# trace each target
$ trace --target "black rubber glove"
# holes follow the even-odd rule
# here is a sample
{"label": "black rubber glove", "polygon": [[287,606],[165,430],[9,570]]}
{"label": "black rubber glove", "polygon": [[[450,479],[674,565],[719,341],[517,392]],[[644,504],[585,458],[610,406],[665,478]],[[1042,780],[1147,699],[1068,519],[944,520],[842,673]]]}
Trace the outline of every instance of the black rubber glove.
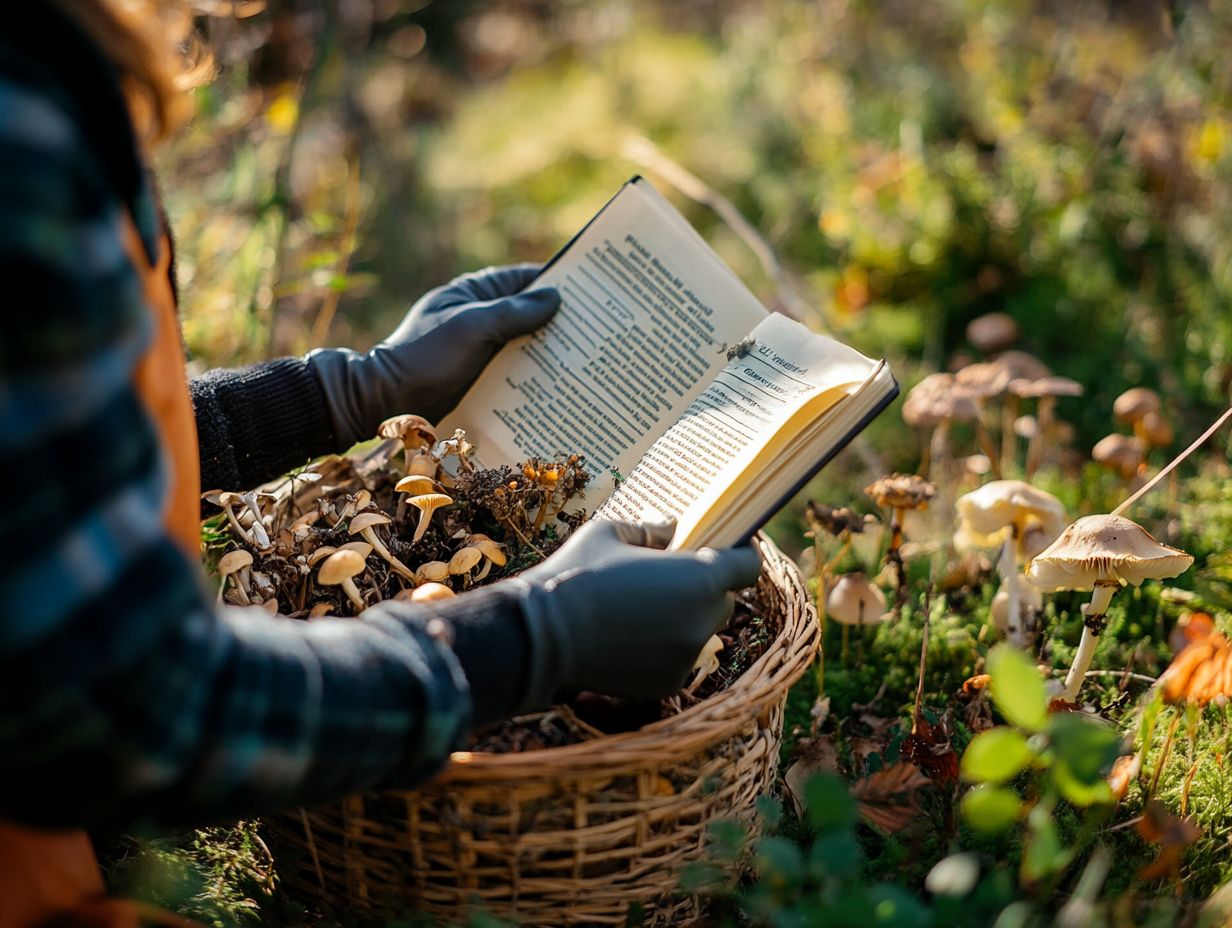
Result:
{"label": "black rubber glove", "polygon": [[597,520],[584,525],[562,548],[541,564],[506,582],[520,586],[523,617],[530,641],[530,662],[523,709],[547,706],[556,691],[563,688],[587,689],[608,695],[640,700],[664,697],[681,689],[706,640],[729,619],[734,604],[728,593],[754,584],[760,571],[760,559],[753,547],[670,552],[659,550],[670,542],[675,525],[637,525]]}
{"label": "black rubber glove", "polygon": [[396,330],[380,344],[363,354],[347,349],[320,349],[307,354],[305,361],[321,383],[339,451],[375,435],[379,423],[390,416],[407,412],[419,414],[436,423],[452,410],[504,343],[542,327],[559,309],[560,297],[553,287],[521,292],[542,269],[537,265],[520,265],[469,273],[425,295],[412,307]]}

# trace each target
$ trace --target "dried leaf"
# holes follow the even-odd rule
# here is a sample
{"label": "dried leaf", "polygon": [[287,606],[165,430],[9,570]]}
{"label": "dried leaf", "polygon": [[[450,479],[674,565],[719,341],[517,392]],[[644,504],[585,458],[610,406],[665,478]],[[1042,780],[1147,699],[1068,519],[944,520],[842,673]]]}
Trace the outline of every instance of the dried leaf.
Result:
{"label": "dried leaf", "polygon": [[914,765],[905,761],[892,765],[853,785],[851,792],[857,803],[858,811],[867,821],[887,832],[894,833],[902,830],[918,816],[920,811],[916,795],[919,789],[930,784],[930,780]]}
{"label": "dried leaf", "polygon": [[784,776],[784,782],[788,793],[798,814],[803,814],[805,803],[804,785],[812,776],[822,773],[837,773],[839,764],[837,750],[831,735],[824,735],[811,740],[802,740],[797,747],[797,758],[788,768]]}
{"label": "dried leaf", "polygon": [[952,783],[957,781],[959,772],[959,761],[944,726],[932,724],[921,715],[909,735],[903,741],[901,755],[903,759],[917,766],[931,780],[938,783]]}
{"label": "dried leaf", "polygon": [[1119,802],[1124,798],[1132,781],[1138,776],[1141,766],[1141,757],[1137,754],[1120,756],[1114,763],[1108,777],[1109,786],[1115,800]]}
{"label": "dried leaf", "polygon": [[1195,613],[1183,627],[1187,642],[1177,654],[1161,678],[1165,700],[1175,703],[1185,702],[1202,706],[1218,698],[1232,699],[1232,642],[1218,632],[1205,614]]}
{"label": "dried leaf", "polygon": [[1136,827],[1138,833],[1145,841],[1161,844],[1161,849],[1156,860],[1139,870],[1138,877],[1144,881],[1168,876],[1174,879],[1178,876],[1184,849],[1202,836],[1202,829],[1187,818],[1179,818],[1170,814],[1160,801],[1153,799],[1147,803],[1142,817]]}

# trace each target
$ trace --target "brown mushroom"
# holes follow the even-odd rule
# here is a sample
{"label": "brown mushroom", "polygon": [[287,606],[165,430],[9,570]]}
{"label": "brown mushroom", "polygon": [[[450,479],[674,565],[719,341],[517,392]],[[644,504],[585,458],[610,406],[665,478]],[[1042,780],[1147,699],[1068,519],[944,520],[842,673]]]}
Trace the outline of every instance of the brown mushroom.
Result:
{"label": "brown mushroom", "polygon": [[437,493],[429,493],[413,497],[408,500],[409,505],[419,510],[420,516],[412,540],[412,544],[421,540],[428,527],[432,514],[439,508],[453,503],[453,499],[445,494]]}
{"label": "brown mushroom", "polygon": [[436,434],[430,423],[422,417],[414,414],[404,414],[391,417],[383,421],[378,428],[378,436],[387,439],[397,439],[402,443],[407,472],[410,473],[411,462],[416,452],[432,446],[436,441]]}
{"label": "brown mushroom", "polygon": [[502,567],[507,564],[507,557],[501,545],[485,534],[479,533],[474,533],[467,536],[464,540],[464,545],[478,549],[484,559],[484,564],[479,573],[472,579],[476,582],[485,579],[493,566]]}
{"label": "brown mushroom", "polygon": [[1052,443],[1055,407],[1058,398],[1082,396],[1084,389],[1081,384],[1069,378],[1051,375],[1034,379],[1018,378],[1010,382],[1009,389],[1012,394],[1021,398],[1033,398],[1038,400],[1037,419],[1037,429],[1028,444],[1025,472],[1028,479],[1034,474],[1042,459],[1044,447]]}
{"label": "brown mushroom", "polygon": [[365,570],[365,561],[357,552],[339,550],[330,555],[321,566],[318,572],[318,582],[323,585],[340,585],[358,613],[366,607],[353,578]]}
{"label": "brown mushroom", "polygon": [[417,586],[432,582],[443,582],[449,579],[450,573],[448,563],[443,561],[430,561],[423,564],[416,570],[414,580]]}
{"label": "brown mushroom", "polygon": [[1097,463],[1118,473],[1122,480],[1128,483],[1137,477],[1145,460],[1144,447],[1140,439],[1117,433],[1113,433],[1100,440],[1092,449],[1092,459]]}
{"label": "brown mushroom", "polygon": [[477,566],[484,559],[481,551],[476,547],[467,546],[460,549],[452,556],[448,564],[448,570],[451,575],[461,577],[465,585],[469,582],[469,572]]}
{"label": "brown mushroom", "polygon": [[[221,602],[228,578],[250,568],[253,563],[253,557],[251,553],[242,549],[237,549],[229,552],[221,557],[217,567],[221,580],[218,596],[218,600]],[[239,576],[235,576],[233,580],[233,587],[241,601],[246,605],[251,601],[244,584]]]}
{"label": "brown mushroom", "polygon": [[437,582],[428,582],[417,587],[410,592],[409,599],[413,602],[426,602],[443,600],[453,598],[456,594],[449,587]]}
{"label": "brown mushroom", "polygon": [[1141,423],[1148,412],[1159,413],[1161,407],[1159,395],[1147,387],[1134,387],[1120,394],[1113,403],[1113,414],[1117,420],[1131,425],[1137,438],[1146,445],[1146,440]]}
{"label": "brown mushroom", "polygon": [[994,354],[1008,348],[1016,342],[1019,336],[1019,328],[1014,318],[1003,312],[992,312],[980,316],[972,320],[966,328],[966,338],[973,346],[984,354]]}
{"label": "brown mushroom", "polygon": [[908,394],[902,408],[902,419],[911,427],[931,431],[928,440],[924,441],[919,471],[926,476],[930,475],[933,464],[938,461],[944,466],[949,430],[953,422],[979,422],[980,410],[975,394],[956,383],[955,376],[944,372],[925,376]]}
{"label": "brown mushroom", "polygon": [[929,500],[936,494],[936,486],[919,476],[896,473],[879,479],[865,488],[864,492],[880,507],[891,509],[891,537],[886,557],[888,563],[894,564],[897,574],[900,605],[905,592],[906,577],[900,552],[903,539],[903,517],[905,511],[926,508]]}

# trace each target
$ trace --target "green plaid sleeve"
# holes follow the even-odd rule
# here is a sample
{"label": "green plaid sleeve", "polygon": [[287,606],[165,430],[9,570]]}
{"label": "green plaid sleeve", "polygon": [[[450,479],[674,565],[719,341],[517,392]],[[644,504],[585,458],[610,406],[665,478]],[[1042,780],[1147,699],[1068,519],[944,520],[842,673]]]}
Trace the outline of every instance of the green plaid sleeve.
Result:
{"label": "green plaid sleeve", "polygon": [[217,607],[196,566],[165,536],[160,516],[167,464],[155,431],[131,385],[133,369],[151,335],[138,278],[120,243],[123,211],[71,119],[36,87],[0,76],[0,279],[4,287],[0,363],[0,777],[0,817],[46,825],[154,826],[215,820],[316,800],[379,784],[412,782],[436,769],[467,733],[470,704],[465,678],[452,652],[424,631],[421,613],[401,609],[370,619],[303,623]]}

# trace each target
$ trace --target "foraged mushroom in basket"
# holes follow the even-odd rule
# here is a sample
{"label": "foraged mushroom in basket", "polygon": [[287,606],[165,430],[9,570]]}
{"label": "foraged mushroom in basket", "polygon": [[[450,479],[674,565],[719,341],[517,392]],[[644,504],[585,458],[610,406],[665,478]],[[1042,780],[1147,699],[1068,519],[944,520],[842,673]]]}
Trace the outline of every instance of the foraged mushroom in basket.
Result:
{"label": "foraged mushroom in basket", "polygon": [[[221,602],[228,578],[249,567],[253,564],[253,558],[250,552],[242,549],[238,549],[224,554],[218,563],[218,570],[221,580],[218,597]],[[238,576],[233,580],[234,589],[244,605],[249,604],[251,600],[243,582]]]}
{"label": "foraged mushroom in basket", "polygon": [[432,515],[438,508],[452,504],[454,499],[444,494],[438,493],[429,493],[413,497],[409,501],[409,505],[419,510],[419,518],[416,529],[412,538],[412,543],[416,543],[421,540],[427,529]]}
{"label": "foraged mushroom in basket", "polygon": [[323,585],[340,585],[358,613],[363,611],[365,604],[353,579],[365,570],[365,561],[356,551],[340,550],[330,555],[321,566],[318,572],[318,582]]}

